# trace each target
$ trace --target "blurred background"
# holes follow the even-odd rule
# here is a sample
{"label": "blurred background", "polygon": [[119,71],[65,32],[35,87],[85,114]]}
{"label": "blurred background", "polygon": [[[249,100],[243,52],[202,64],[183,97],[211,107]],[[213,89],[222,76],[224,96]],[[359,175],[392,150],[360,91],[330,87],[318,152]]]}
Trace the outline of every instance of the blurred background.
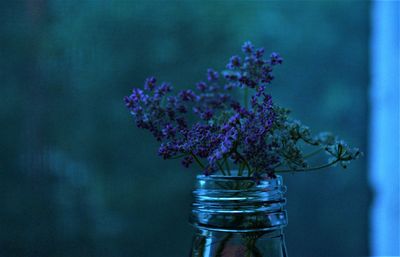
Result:
{"label": "blurred background", "polygon": [[339,167],[316,173],[286,176],[289,222],[286,232],[287,249],[291,256],[365,256],[370,254],[370,212],[373,196],[368,180],[368,154],[370,65],[369,61],[371,3],[366,1],[155,1],[121,0],[117,1],[95,0],[74,1],[56,0],[22,0],[18,1],[0,1],[0,73],[1,79],[0,96],[1,130],[0,161],[0,256],[104,256],[171,257],[188,256],[193,228],[187,222],[196,170],[183,169],[178,161],[163,161],[157,154],[157,144],[149,133],[136,128],[121,99],[135,86],[141,86],[147,76],[154,75],[180,89],[191,87],[205,76],[207,68],[223,69],[231,55],[239,53],[242,42],[249,40],[267,52],[278,51],[286,61],[275,72],[276,78],[270,90],[277,104],[293,109],[292,116],[310,126],[314,132],[329,130],[363,151],[366,155],[343,171]]}

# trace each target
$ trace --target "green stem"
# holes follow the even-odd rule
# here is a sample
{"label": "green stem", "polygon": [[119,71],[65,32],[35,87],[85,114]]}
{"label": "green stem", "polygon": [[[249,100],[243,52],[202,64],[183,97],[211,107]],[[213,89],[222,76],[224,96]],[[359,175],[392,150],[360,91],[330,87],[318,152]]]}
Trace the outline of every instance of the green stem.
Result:
{"label": "green stem", "polygon": [[248,170],[248,174],[250,177],[251,173],[252,175],[250,167],[248,164],[246,160],[241,154],[236,151],[234,152],[240,156],[238,157],[240,157],[247,168]]}
{"label": "green stem", "polygon": [[248,87],[245,87],[244,90],[244,105],[247,110],[248,108]]}
{"label": "green stem", "polygon": [[227,155],[224,159],[225,166],[227,171],[228,175],[231,176],[230,167],[228,162],[228,158]]}
{"label": "green stem", "polygon": [[254,238],[249,240],[244,240],[248,242],[246,242],[247,254],[246,256],[252,257],[261,257],[263,256],[257,246],[256,243],[258,239],[259,238]]}
{"label": "green stem", "polygon": [[238,176],[242,176],[242,174],[244,167],[244,163],[240,163],[239,166]]}
{"label": "green stem", "polygon": [[164,95],[161,100],[161,104],[160,104],[163,109],[165,106],[166,99],[164,98],[166,98],[165,95]]}
{"label": "green stem", "polygon": [[190,153],[195,160],[202,169],[205,169],[205,167],[201,162],[196,155],[191,152],[192,153]]}
{"label": "green stem", "polygon": [[218,160],[217,163],[217,164],[219,168],[220,169],[222,174],[225,176],[226,176],[226,174],[222,166]]}
{"label": "green stem", "polygon": [[200,238],[195,238],[193,243],[192,256],[190,257],[204,257],[204,250],[206,241],[204,236],[203,236],[199,239]]}
{"label": "green stem", "polygon": [[314,141],[310,141],[310,140],[301,136],[300,137],[299,139],[301,139],[305,142],[309,144],[314,146],[318,146],[319,144],[319,143]]}
{"label": "green stem", "polygon": [[214,256],[218,257],[222,257],[223,251],[224,253],[226,243],[228,242],[233,235],[233,233],[230,233],[224,237],[221,241],[217,249],[216,255]]}
{"label": "green stem", "polygon": [[169,158],[170,159],[178,159],[182,157],[187,156],[187,154],[181,154],[183,155],[179,155]]}
{"label": "green stem", "polygon": [[336,160],[321,166],[313,167],[304,169],[292,170],[294,169],[282,170],[277,170],[274,172],[278,173],[282,173],[295,172],[300,172],[313,171],[321,169],[328,167],[329,167],[340,161],[340,159],[336,159]]}

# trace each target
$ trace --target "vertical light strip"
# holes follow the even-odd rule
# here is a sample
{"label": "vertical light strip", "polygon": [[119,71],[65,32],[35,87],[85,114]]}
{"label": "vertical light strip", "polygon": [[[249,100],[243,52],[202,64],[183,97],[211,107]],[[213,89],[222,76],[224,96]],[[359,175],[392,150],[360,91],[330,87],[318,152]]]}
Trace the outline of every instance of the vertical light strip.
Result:
{"label": "vertical light strip", "polygon": [[399,109],[400,87],[400,54],[399,50],[400,46],[399,38],[400,30],[400,1],[392,1],[375,0],[372,5],[372,23],[370,56],[371,64],[371,80],[372,84],[370,94],[371,105],[370,130],[370,147],[368,153],[370,171],[369,175],[370,183],[374,193],[374,198],[371,213],[371,227],[370,236],[372,256],[400,256],[400,192],[399,188],[400,180],[400,153],[399,149],[400,141],[400,113]]}

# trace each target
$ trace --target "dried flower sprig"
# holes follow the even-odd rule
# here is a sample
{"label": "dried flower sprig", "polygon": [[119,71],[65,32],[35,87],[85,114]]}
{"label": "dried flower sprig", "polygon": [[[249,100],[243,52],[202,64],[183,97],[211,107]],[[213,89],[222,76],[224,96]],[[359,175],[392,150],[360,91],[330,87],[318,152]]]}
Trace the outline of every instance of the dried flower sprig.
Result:
{"label": "dried flower sprig", "polygon": [[[124,98],[125,104],[133,116],[138,127],[150,131],[157,140],[161,142],[158,154],[165,159],[182,159],[182,166],[189,167],[195,162],[206,175],[220,171],[224,175],[231,175],[232,170],[237,170],[237,175],[251,176],[257,179],[267,176],[274,177],[276,173],[308,171],[324,168],[338,164],[345,168],[349,162],[358,158],[361,154],[358,149],[349,147],[346,143],[329,133],[322,133],[313,137],[309,129],[298,121],[289,119],[289,111],[273,103],[270,95],[265,91],[274,78],[272,73],[275,66],[282,64],[283,60],[279,54],[273,52],[268,58],[264,58],[264,48],[255,48],[249,41],[242,46],[243,56],[232,56],[223,73],[211,69],[207,69],[207,80],[198,82],[193,89],[182,90],[175,94],[171,85],[165,82],[158,84],[154,76],[145,80],[144,89],[134,88],[132,94]],[[309,166],[307,159],[324,151],[329,157],[326,163],[318,166]],[[303,154],[303,148],[307,145],[317,149],[309,154]],[[244,98],[241,102],[234,100],[239,91]]]}

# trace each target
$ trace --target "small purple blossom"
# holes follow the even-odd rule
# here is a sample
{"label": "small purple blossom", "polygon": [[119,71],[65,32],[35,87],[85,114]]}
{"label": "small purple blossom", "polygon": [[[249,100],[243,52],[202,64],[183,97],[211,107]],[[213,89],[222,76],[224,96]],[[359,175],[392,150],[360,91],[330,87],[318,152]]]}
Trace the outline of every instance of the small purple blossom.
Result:
{"label": "small purple blossom", "polygon": [[270,55],[270,61],[271,65],[273,65],[282,64],[283,60],[283,59],[278,53],[274,52]]}
{"label": "small purple blossom", "polygon": [[163,157],[163,159],[167,159],[173,157],[177,152],[177,146],[172,143],[173,142],[167,142],[169,143],[165,143],[161,144],[160,148],[159,149],[159,155]]}
{"label": "small purple blossom", "polygon": [[183,101],[194,101],[196,98],[196,96],[192,90],[188,89],[189,90],[182,90],[179,94],[180,99]]}
{"label": "small purple blossom", "polygon": [[246,75],[242,75],[244,76],[239,77],[239,82],[245,87],[256,88],[254,87],[258,84],[256,82],[247,76]]}
{"label": "small purple blossom", "polygon": [[202,92],[206,91],[207,87],[207,84],[204,82],[198,82],[196,85],[197,89]]}
{"label": "small purple blossom", "polygon": [[167,137],[168,138],[174,138],[176,133],[176,129],[170,124],[168,123],[162,130],[163,135]]}
{"label": "small purple blossom", "polygon": [[259,59],[263,57],[265,51],[264,48],[259,48],[255,51],[254,56],[258,59]]}
{"label": "small purple blossom", "polygon": [[163,82],[158,88],[159,89],[157,89],[160,94],[163,95],[164,95],[172,91],[172,87],[171,87],[170,83]]}
{"label": "small purple blossom", "polygon": [[201,119],[208,121],[209,120],[213,117],[213,113],[212,110],[206,110],[205,112],[201,113]]}
{"label": "small purple blossom", "polygon": [[134,106],[135,102],[131,97],[127,96],[126,97],[125,95],[124,100],[126,107],[130,109],[131,108]]}
{"label": "small purple blossom", "polygon": [[141,89],[134,88],[131,95],[130,96],[130,97],[134,102],[138,102],[142,100],[145,100],[147,97]]}
{"label": "small purple blossom", "polygon": [[183,158],[182,162],[181,162],[184,167],[188,168],[193,162],[194,161],[192,156],[187,156]]}
{"label": "small purple blossom", "polygon": [[239,68],[241,65],[241,58],[238,56],[232,56],[228,64],[227,63],[227,67],[228,69],[232,69]]}
{"label": "small purple blossom", "polygon": [[240,115],[237,113],[235,114],[231,117],[229,119],[228,124],[233,125],[239,124],[240,122]]}
{"label": "small purple blossom", "polygon": [[151,91],[155,88],[156,84],[156,78],[154,77],[151,77],[147,78],[145,82],[144,87],[146,90]]}
{"label": "small purple blossom", "polygon": [[208,80],[212,82],[214,81],[214,82],[218,80],[219,77],[218,72],[214,71],[213,69],[209,68],[207,71],[207,76]]}
{"label": "small purple blossom", "polygon": [[225,79],[229,82],[230,86],[233,86],[238,79],[240,74],[236,72],[224,72],[223,74]]}
{"label": "small purple blossom", "polygon": [[247,41],[243,44],[242,49],[242,51],[247,54],[251,54],[253,52],[254,48],[253,44],[249,41]]}
{"label": "small purple blossom", "polygon": [[257,97],[261,96],[264,92],[265,91],[265,87],[264,86],[260,86],[255,90],[257,91],[256,95]]}

